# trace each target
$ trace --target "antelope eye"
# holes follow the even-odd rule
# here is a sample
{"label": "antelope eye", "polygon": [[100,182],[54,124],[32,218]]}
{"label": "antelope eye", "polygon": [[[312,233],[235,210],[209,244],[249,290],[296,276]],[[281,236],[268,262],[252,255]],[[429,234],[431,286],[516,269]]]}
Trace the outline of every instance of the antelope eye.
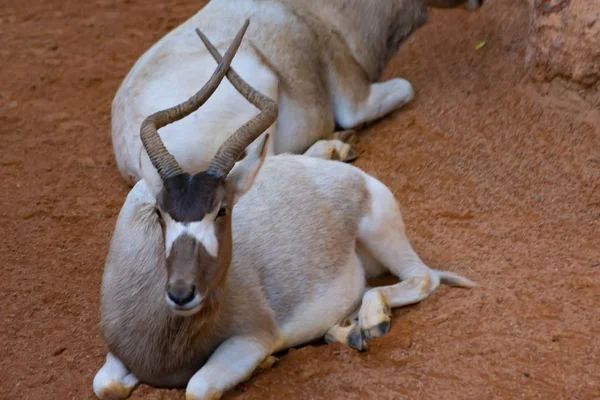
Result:
{"label": "antelope eye", "polygon": [[227,208],[224,206],[222,206],[219,210],[215,219],[227,215]]}

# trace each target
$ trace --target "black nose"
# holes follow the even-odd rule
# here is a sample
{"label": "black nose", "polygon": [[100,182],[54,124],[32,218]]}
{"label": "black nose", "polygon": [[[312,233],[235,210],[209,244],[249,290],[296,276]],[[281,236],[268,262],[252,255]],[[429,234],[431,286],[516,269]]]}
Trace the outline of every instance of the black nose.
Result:
{"label": "black nose", "polygon": [[182,306],[190,302],[194,299],[195,295],[195,287],[192,287],[190,291],[187,292],[179,290],[169,290],[167,294],[170,299],[177,305]]}

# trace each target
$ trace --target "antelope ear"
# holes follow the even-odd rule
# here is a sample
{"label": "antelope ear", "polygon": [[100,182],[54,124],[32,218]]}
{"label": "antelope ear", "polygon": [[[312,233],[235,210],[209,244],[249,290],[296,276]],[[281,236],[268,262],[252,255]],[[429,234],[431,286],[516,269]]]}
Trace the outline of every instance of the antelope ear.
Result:
{"label": "antelope ear", "polygon": [[154,180],[150,180],[150,178],[147,182],[149,188],[155,198],[157,198],[162,189],[164,185],[161,179]]}
{"label": "antelope ear", "polygon": [[163,182],[158,172],[151,162],[144,148],[142,146],[140,157],[140,171],[141,177],[145,180],[148,187],[155,197],[159,194],[163,187]]}
{"label": "antelope ear", "polygon": [[227,177],[227,187],[234,192],[233,201],[234,204],[251,188],[266,157],[270,137],[268,133],[264,137],[262,145],[254,146],[249,146],[247,156],[237,163]]}

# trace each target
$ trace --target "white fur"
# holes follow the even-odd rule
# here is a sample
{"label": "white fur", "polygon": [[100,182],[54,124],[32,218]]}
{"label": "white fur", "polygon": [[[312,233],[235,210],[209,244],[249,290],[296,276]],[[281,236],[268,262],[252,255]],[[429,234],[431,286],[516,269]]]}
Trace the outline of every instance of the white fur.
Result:
{"label": "white fur", "polygon": [[[112,141],[118,168],[122,176],[131,184],[142,178],[149,180],[151,186],[160,186],[160,181],[143,148],[139,135],[140,124],[150,114],[188,100],[214,72],[216,63],[194,32],[199,27],[223,55],[245,18],[252,22],[231,65],[237,73],[253,87],[276,102],[279,107],[278,121],[269,129],[274,139],[269,154],[302,153],[319,140],[325,140],[334,132],[336,120],[347,129],[381,117],[410,101],[414,94],[410,83],[402,79],[372,84],[378,80],[382,67],[408,33],[425,23],[426,8],[421,0],[403,0],[368,2],[331,1],[327,2],[308,1],[212,0],[194,15],[159,40],[139,58],[119,88],[112,104]],[[183,170],[193,173],[205,169],[218,148],[235,130],[259,111],[245,101],[225,78],[210,99],[200,109],[184,119],[161,129],[159,133],[166,147],[179,162]],[[379,25],[373,28],[357,27],[357,21],[367,26]],[[414,18],[396,18],[402,12]],[[364,18],[355,19],[357,14],[364,14]]]}
{"label": "white fur", "polygon": [[282,347],[288,348],[311,341],[323,336],[331,327],[345,318],[355,309],[364,291],[366,283],[365,275],[360,261],[356,255],[352,254],[342,274],[332,282],[323,282],[320,286],[320,293],[312,299],[310,303],[301,305],[297,312],[280,330],[286,340]]}
{"label": "white fur", "polygon": [[165,243],[167,257],[169,256],[173,244],[181,235],[186,234],[192,237],[198,242],[202,244],[209,254],[213,257],[217,257],[218,253],[218,243],[215,230],[214,221],[219,208],[217,207],[212,213],[206,214],[201,221],[184,223],[173,220],[166,212],[163,217],[166,226]]}
{"label": "white fur", "polygon": [[414,96],[414,91],[410,82],[404,79],[398,78],[385,82],[375,83],[370,86],[370,93],[366,100],[362,103],[356,104],[346,101],[342,98],[334,102],[333,107],[339,124],[345,129],[352,129],[366,122],[378,119],[401,107],[412,100]]}
{"label": "white fur", "polygon": [[127,370],[127,369],[120,360],[115,357],[112,353],[108,353],[106,357],[106,361],[104,365],[95,376],[93,382],[93,389],[96,396],[102,399],[111,395],[127,397],[139,382],[137,378]]}
{"label": "white fur", "polygon": [[359,238],[375,258],[388,268],[401,279],[405,279],[426,273],[430,270],[420,259],[410,245],[405,233],[405,226],[396,200],[390,189],[378,180],[369,175],[364,173],[367,189],[370,193],[371,203],[370,212],[362,218],[359,227]]}
{"label": "white fur", "polygon": [[359,324],[364,331],[371,332],[377,325],[390,320],[389,308],[398,307],[419,302],[427,297],[440,283],[438,272],[427,267],[412,248],[405,233],[405,228],[397,202],[393,194],[388,187],[376,179],[364,173],[368,190],[371,197],[371,203],[370,212],[363,217],[359,226],[359,239],[365,246],[368,251],[383,267],[403,281],[394,285],[370,289],[365,293],[359,313]]}
{"label": "white fur", "polygon": [[[166,36],[174,34],[179,37],[168,40],[171,46],[177,46],[175,51],[150,68],[146,63],[146,58],[157,57],[156,53],[162,50],[157,44],[136,63],[118,91],[112,105],[113,147],[119,169],[131,184],[141,178],[147,179],[152,187],[160,187],[162,183],[139,138],[139,128],[142,121],[153,112],[168,108],[185,100],[195,93],[201,84],[207,81],[217,64],[207,52],[202,52],[203,46],[192,28],[186,31],[177,30]],[[161,129],[159,134],[166,147],[186,172],[205,170],[221,144],[240,126],[259,113],[227,80],[223,80],[209,100],[197,111],[190,116]],[[277,101],[278,80],[271,70],[265,67],[255,55],[239,51],[231,65],[241,77],[258,90]],[[274,135],[276,127],[274,123],[266,132]]]}
{"label": "white fur", "polygon": [[[220,398],[223,393],[244,380],[272,353],[309,342],[326,334],[328,339],[346,343],[359,350],[367,348],[366,339],[386,334],[390,324],[390,308],[417,302],[427,297],[442,281],[464,285],[470,281],[450,273],[429,269],[410,246],[397,202],[392,192],[381,182],[351,165],[303,156],[281,155],[267,159],[256,177],[256,183],[234,207],[237,217],[233,257],[218,318],[224,319],[223,331],[203,327],[206,320],[199,318],[183,329],[159,310],[164,310],[163,298],[157,299],[155,295],[164,285],[155,268],[147,271],[146,282],[150,287],[139,291],[132,302],[124,305],[115,298],[115,293],[127,292],[140,283],[121,279],[118,274],[135,272],[147,267],[149,257],[129,254],[138,241],[147,242],[150,229],[141,227],[142,235],[131,235],[130,222],[156,223],[154,219],[135,219],[134,207],[148,214],[148,207],[141,207],[132,200],[146,197],[139,195],[129,197],[120,214],[111,248],[115,251],[106,267],[103,287],[104,321],[111,323],[134,312],[138,322],[125,321],[135,327],[144,327],[149,323],[144,313],[153,308],[159,329],[151,331],[162,339],[142,343],[130,332],[120,338],[121,346],[133,346],[150,363],[160,352],[162,341],[194,335],[212,337],[203,352],[211,358],[189,379],[186,396],[189,400]],[[366,275],[389,271],[402,280],[399,284],[365,290]],[[120,368],[105,366],[98,374],[99,387],[109,387],[110,377],[119,384],[127,372],[121,363]],[[253,165],[259,160],[256,154],[250,154],[237,166],[235,179],[244,188],[251,183],[247,178],[256,174],[256,168],[242,168],[244,161]],[[211,223],[203,219],[203,228],[195,231],[196,240],[207,244]],[[186,354],[204,343],[178,340]],[[124,324],[120,323],[110,328],[115,341]],[[183,233],[189,226],[171,226],[175,236]],[[372,258],[364,268],[360,257]],[[146,185],[136,185],[133,190],[147,190]],[[154,242],[161,243],[155,228]],[[120,263],[122,258],[129,259],[124,266]],[[303,245],[301,250],[291,244]]]}
{"label": "white fur", "polygon": [[186,400],[214,399],[219,398],[226,391],[232,388],[240,382],[248,379],[260,363],[272,353],[273,348],[254,337],[241,336],[228,339],[220,345],[206,363],[190,380],[186,389]]}

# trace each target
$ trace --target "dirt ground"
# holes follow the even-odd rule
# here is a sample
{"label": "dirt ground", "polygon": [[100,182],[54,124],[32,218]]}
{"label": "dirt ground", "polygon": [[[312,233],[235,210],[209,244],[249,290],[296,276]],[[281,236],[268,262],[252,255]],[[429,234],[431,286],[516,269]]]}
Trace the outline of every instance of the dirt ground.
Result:
{"label": "dirt ground", "polygon": [[[421,304],[396,310],[389,335],[372,341],[369,353],[359,354],[340,345],[312,345],[288,352],[273,369],[226,395],[226,399],[397,398],[428,399],[488,399],[493,398],[600,399],[600,103],[596,89],[583,90],[562,81],[532,83],[526,75],[524,60],[529,19],[527,1],[489,0],[477,14],[456,10],[432,10],[430,22],[410,39],[388,67],[384,79],[401,76],[411,81],[418,94],[413,104],[364,130],[357,164],[390,186],[400,201],[413,245],[430,266],[458,271],[482,285],[474,291],[442,287]],[[98,332],[98,300],[103,264],[118,212],[129,189],[117,172],[110,140],[110,104],[118,86],[137,58],[155,41],[200,8],[200,1],[151,2],[138,0],[6,0],[0,3],[1,133],[0,223],[3,239],[0,245],[0,399],[93,399],[92,380],[106,353]],[[133,399],[183,399],[183,392],[141,387],[135,393]],[[474,45],[484,39],[487,45],[476,51]]]}

